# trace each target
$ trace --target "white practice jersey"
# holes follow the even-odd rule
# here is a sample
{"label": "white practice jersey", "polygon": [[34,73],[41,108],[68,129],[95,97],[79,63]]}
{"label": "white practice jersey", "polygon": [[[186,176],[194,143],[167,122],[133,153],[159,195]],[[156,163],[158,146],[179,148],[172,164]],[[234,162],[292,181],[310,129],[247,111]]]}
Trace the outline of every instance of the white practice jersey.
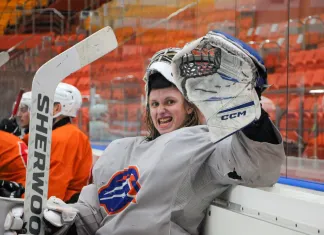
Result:
{"label": "white practice jersey", "polygon": [[[271,186],[276,182],[280,174],[280,168],[285,156],[281,137],[279,132],[275,129],[279,144],[262,143],[253,141],[246,137],[241,131],[216,144],[211,143],[207,126],[197,126],[180,129],[163,135],[152,141],[147,141],[142,137],[124,138],[112,142],[99,159],[93,169],[94,183],[83,188],[78,203],[74,205],[80,212],[76,220],[78,235],[88,234],[109,235],[197,235],[206,210],[212,201],[231,185],[239,184],[256,187]],[[230,178],[229,173],[236,176]]]}

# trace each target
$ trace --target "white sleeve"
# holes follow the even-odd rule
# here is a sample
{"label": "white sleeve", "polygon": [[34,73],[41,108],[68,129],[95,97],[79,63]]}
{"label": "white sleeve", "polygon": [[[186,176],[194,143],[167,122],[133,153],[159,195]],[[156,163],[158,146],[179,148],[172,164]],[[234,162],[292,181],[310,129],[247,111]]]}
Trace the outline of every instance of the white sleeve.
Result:
{"label": "white sleeve", "polygon": [[270,186],[277,182],[280,175],[280,169],[285,157],[282,139],[278,130],[274,127],[275,133],[278,139],[279,144],[274,144],[254,141],[245,136],[243,132],[241,131],[228,138],[225,139],[217,144],[215,150],[208,160],[208,165],[214,178],[218,183],[226,185],[233,184],[238,184],[255,187],[263,187]]}
{"label": "white sleeve", "polygon": [[77,235],[91,235],[95,234],[100,227],[101,221],[102,223],[103,218],[100,212],[100,208],[97,190],[97,187],[93,184],[84,187],[82,190],[77,203],[70,205],[79,210],[79,212],[75,220],[75,224],[77,229]]}

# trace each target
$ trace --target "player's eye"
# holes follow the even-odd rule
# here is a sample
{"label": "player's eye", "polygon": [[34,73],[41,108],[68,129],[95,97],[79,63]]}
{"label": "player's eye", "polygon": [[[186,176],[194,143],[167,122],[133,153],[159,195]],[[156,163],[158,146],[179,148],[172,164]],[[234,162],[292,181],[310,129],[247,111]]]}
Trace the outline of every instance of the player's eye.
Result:
{"label": "player's eye", "polygon": [[166,104],[168,105],[172,105],[176,102],[174,100],[170,99],[166,101]]}
{"label": "player's eye", "polygon": [[158,107],[159,103],[155,101],[151,102],[150,106],[153,108],[154,108]]}

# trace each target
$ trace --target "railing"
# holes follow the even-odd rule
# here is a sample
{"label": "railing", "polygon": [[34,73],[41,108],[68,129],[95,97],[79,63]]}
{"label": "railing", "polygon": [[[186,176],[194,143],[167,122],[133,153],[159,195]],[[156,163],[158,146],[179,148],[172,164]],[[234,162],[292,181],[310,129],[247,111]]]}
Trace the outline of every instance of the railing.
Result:
{"label": "railing", "polygon": [[309,27],[310,23],[312,24],[316,22],[317,21],[319,21],[321,23],[321,27],[320,28],[322,33],[321,36],[322,37],[323,32],[324,34],[324,23],[322,19],[318,16],[314,15],[316,16],[309,16],[305,18],[302,20],[303,26],[303,33],[304,37],[303,44],[303,49],[306,49],[306,45],[307,41],[305,37],[306,36],[308,31],[309,31]]}
{"label": "railing", "polygon": [[[21,24],[24,27],[31,21],[27,21],[26,17],[31,17],[32,32],[33,34],[37,33],[36,20],[37,16],[41,15],[45,13],[49,13],[49,17],[50,17],[48,24],[49,24],[49,31],[61,34],[64,34],[64,26],[65,18],[63,14],[59,11],[58,10],[53,8],[37,9],[26,10],[22,7],[18,7],[14,10],[17,12],[21,12],[21,16],[16,15],[15,25],[10,25],[14,27],[14,31],[17,35],[19,32],[19,28]],[[4,13],[9,13],[9,11],[4,11]],[[41,23],[45,23],[47,22],[43,22]],[[10,13],[12,12],[11,10]]]}
{"label": "railing", "polygon": [[[50,32],[54,32],[54,30],[53,29],[57,27],[57,22],[59,22],[58,25],[59,25],[58,27],[59,29],[55,31],[62,35],[63,33],[64,35],[64,22],[65,18],[63,14],[57,10],[53,8],[46,8],[44,9],[35,9],[31,10],[32,14],[32,31],[34,35],[36,28],[35,18],[36,19],[35,13],[39,13],[40,15],[44,13],[49,12],[50,16],[49,26],[50,28]],[[23,22],[25,26],[25,24],[27,22]],[[26,11],[29,12],[31,11]]]}

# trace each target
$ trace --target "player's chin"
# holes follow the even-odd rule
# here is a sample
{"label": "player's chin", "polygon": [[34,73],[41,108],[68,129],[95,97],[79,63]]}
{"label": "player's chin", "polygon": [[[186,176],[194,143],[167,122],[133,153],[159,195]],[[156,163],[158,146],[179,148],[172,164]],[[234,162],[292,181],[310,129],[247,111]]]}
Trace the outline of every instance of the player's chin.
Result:
{"label": "player's chin", "polygon": [[175,125],[173,123],[167,126],[162,126],[158,125],[157,128],[157,129],[160,134],[161,135],[169,133],[177,129]]}

